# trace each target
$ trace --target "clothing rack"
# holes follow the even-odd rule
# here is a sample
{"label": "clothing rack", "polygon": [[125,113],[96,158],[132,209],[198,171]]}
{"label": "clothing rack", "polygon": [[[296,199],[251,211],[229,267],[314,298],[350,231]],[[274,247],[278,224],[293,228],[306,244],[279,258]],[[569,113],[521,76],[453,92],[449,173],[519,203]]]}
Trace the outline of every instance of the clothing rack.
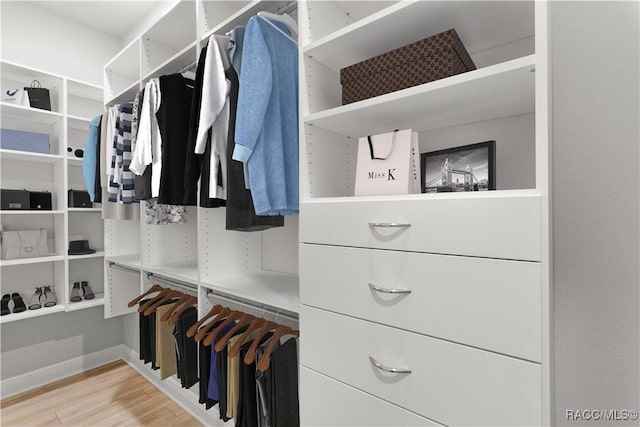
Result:
{"label": "clothing rack", "polygon": [[297,313],[271,306],[267,304],[249,301],[220,292],[209,289],[206,294],[207,298],[213,297],[216,299],[220,299],[250,309],[259,310],[264,314],[269,314],[273,316],[276,323],[280,323],[279,320],[286,320],[290,322],[292,327],[297,327],[298,321],[298,315]]}
{"label": "clothing rack", "polygon": [[140,270],[132,267],[128,267],[117,263],[112,261],[109,261],[109,268],[113,268],[128,272],[135,273],[140,273]]}
{"label": "clothing rack", "polygon": [[186,282],[177,281],[173,279],[166,278],[160,275],[155,274],[151,272],[147,272],[146,275],[148,280],[156,281],[174,288],[178,288],[194,294],[197,296],[197,285]]}

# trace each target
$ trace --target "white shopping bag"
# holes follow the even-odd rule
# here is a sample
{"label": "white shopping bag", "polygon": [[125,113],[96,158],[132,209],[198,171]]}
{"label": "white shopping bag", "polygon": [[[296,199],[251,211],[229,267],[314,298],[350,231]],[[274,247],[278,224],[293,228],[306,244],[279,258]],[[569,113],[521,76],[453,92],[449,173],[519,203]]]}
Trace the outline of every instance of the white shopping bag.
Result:
{"label": "white shopping bag", "polygon": [[16,105],[30,107],[30,101],[29,96],[27,91],[23,89],[9,89],[4,92],[3,96],[2,101]]}
{"label": "white shopping bag", "polygon": [[366,136],[359,139],[356,170],[355,191],[355,196],[410,194],[420,193],[420,167],[418,137],[416,132],[412,132],[410,128],[383,134]]}

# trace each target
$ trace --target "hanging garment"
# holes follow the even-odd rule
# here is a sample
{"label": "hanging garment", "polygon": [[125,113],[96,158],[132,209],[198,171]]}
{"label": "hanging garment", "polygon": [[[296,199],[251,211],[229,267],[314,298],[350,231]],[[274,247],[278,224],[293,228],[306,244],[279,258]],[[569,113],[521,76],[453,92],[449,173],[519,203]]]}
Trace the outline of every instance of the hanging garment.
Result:
{"label": "hanging garment", "polygon": [[[183,204],[184,192],[185,167],[187,152],[187,141],[189,129],[189,121],[191,101],[193,96],[193,87],[189,87],[184,77],[180,74],[159,77],[162,96],[162,102],[157,112],[157,116],[162,142],[162,169],[160,173],[160,186],[158,196],[158,203],[178,205]],[[154,166],[152,176],[152,182],[156,180],[156,170]]]}
{"label": "hanging garment", "polygon": [[197,309],[193,306],[184,311],[176,323],[173,331],[176,351],[177,369],[177,373],[183,388],[191,388],[198,380],[198,351],[197,344],[193,337],[186,337],[187,330],[197,322]]}
{"label": "hanging garment", "polygon": [[159,193],[162,163],[162,139],[156,114],[161,106],[162,97],[159,79],[152,79],[145,84],[141,113],[137,130],[136,145],[131,164],[131,169],[137,176],[143,176],[149,164],[151,166],[151,197],[158,197]]}
{"label": "hanging garment", "polygon": [[[206,409],[209,409],[219,402],[218,401],[209,397],[208,394],[210,383],[211,369],[215,370],[215,364],[206,363],[211,360],[211,356],[215,351],[212,352],[211,346],[205,346],[201,341],[198,345],[199,349],[199,403],[204,404]],[[217,382],[215,385],[217,391]]]}
{"label": "hanging garment", "polygon": [[227,415],[227,369],[228,353],[227,346],[225,346],[222,351],[217,354],[217,367],[216,365],[217,372],[219,395],[219,409],[220,419],[226,422],[230,419]]}
{"label": "hanging garment", "polygon": [[[259,426],[258,415],[257,386],[256,373],[256,364],[255,360],[250,364],[240,363],[239,382],[239,397],[236,421],[236,426],[243,427],[255,427]],[[253,341],[249,341],[242,345],[239,354],[239,360],[243,361],[247,352]],[[261,339],[261,344],[267,343],[273,333],[269,333]]]}
{"label": "hanging garment", "polygon": [[[274,425],[271,421],[272,407],[271,396],[273,396],[273,381],[272,377],[273,372],[270,368],[265,371],[256,370],[255,373],[258,408],[258,427],[270,427]],[[257,347],[255,360],[260,360],[264,354],[268,341]],[[279,343],[277,343],[275,348],[279,348]],[[258,364],[254,363],[254,367]]]}
{"label": "hanging garment", "polygon": [[[151,199],[151,179],[152,167],[145,167],[143,175],[137,175],[134,171],[134,197],[136,201]],[[144,89],[138,92],[138,93],[134,99],[132,113],[133,117],[132,130],[132,151],[135,157],[137,142],[138,144],[138,132],[139,124],[142,113],[142,108],[144,101]]]}
{"label": "hanging garment", "polygon": [[[208,397],[217,401],[219,400],[220,392],[218,385],[218,378],[217,371],[215,368],[217,365],[217,358],[221,356],[216,352],[212,351],[210,359],[210,364],[211,368],[210,373],[208,393]],[[225,335],[234,327],[234,324],[229,324],[222,329],[218,334],[218,337],[221,337]],[[217,339],[214,339],[209,347],[214,348],[217,343]],[[241,330],[236,331],[236,335],[243,333],[246,328],[241,328]]]}
{"label": "hanging garment", "polygon": [[226,151],[227,165],[227,190],[226,229],[230,230],[247,232],[252,231],[262,231],[274,227],[280,227],[284,225],[284,218],[280,216],[260,216],[256,215],[251,192],[245,188],[244,173],[244,163],[232,159],[233,152],[235,145],[235,135],[236,113],[239,84],[236,72],[233,68],[226,69],[226,75],[231,87],[229,97],[230,107],[229,128]]}
{"label": "hanging garment", "polygon": [[99,128],[101,119],[101,115],[92,118],[89,124],[89,133],[84,148],[84,152],[82,164],[83,168],[83,176],[86,190],[89,194],[91,201],[95,201],[95,188],[97,156],[97,149],[99,134]]}
{"label": "hanging garment", "polygon": [[101,189],[102,187],[101,183],[102,179],[100,172],[101,168],[101,147],[102,131],[106,123],[106,115],[102,114],[100,117],[99,124],[97,129],[96,142],[96,156],[94,168],[94,203],[102,203],[102,193]]}
{"label": "hanging garment", "polygon": [[[299,210],[298,179],[298,53],[297,46],[261,18],[253,16],[249,21],[244,36],[235,136],[236,144],[232,158],[247,164],[254,206],[257,215],[297,214]],[[276,26],[288,34],[288,28],[275,21]]]}
{"label": "hanging garment", "polygon": [[232,65],[238,76],[241,74],[241,66],[243,43],[245,30],[246,26],[237,26],[232,30],[229,38],[229,42],[228,47],[229,55]]}
{"label": "hanging garment", "polygon": [[[139,315],[139,341],[140,359],[146,364],[151,362],[151,331],[150,320],[148,316],[144,316],[141,312]],[[138,305],[141,306],[150,300],[141,300]]]}
{"label": "hanging garment", "polygon": [[114,202],[121,201],[123,204],[134,203],[133,173],[129,169],[132,155],[131,150],[131,137],[132,103],[125,103],[118,106],[118,114],[116,120],[116,128],[113,148],[112,161],[109,176],[109,201]]}
{"label": "hanging garment", "polygon": [[156,308],[156,363],[160,368],[160,379],[163,380],[176,373],[177,372],[175,346],[172,331],[174,329],[165,322],[161,322],[160,319],[169,311],[173,309],[173,305],[164,305]]}
{"label": "hanging garment", "polygon": [[[230,84],[225,75],[225,69],[230,66],[227,49],[228,38],[219,36],[213,35],[209,38],[204,69],[199,121],[195,149],[195,153],[204,154],[207,138],[207,133],[211,128],[211,150],[209,166],[209,197],[226,200],[227,187],[226,180],[226,149],[229,120],[229,97]],[[218,179],[222,176],[222,182]]]}
{"label": "hanging garment", "polygon": [[297,344],[297,339],[291,338],[283,344],[271,354],[270,368],[273,370],[272,376],[273,384],[272,389],[273,393],[271,397],[273,410],[271,420],[272,426],[285,427],[297,427],[300,425],[299,412],[298,381]]}
{"label": "hanging garment", "polygon": [[187,213],[186,206],[159,204],[156,199],[152,199],[143,201],[145,212],[145,223],[148,225],[158,225],[179,224],[187,222]]}

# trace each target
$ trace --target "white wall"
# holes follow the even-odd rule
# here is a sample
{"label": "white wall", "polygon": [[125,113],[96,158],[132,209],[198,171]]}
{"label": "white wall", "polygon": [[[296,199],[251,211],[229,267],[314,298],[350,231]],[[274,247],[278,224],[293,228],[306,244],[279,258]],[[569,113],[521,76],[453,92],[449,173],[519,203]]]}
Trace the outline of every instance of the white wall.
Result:
{"label": "white wall", "polygon": [[[98,32],[87,26],[57,16],[51,12],[42,10],[28,2],[12,2],[3,0],[0,5],[1,23],[1,58],[7,60],[101,85],[103,65],[121,49],[120,41]],[[3,324],[0,328],[1,338],[1,350],[0,379],[4,380],[31,371],[104,349],[123,342],[123,323],[120,318],[104,320],[102,307],[73,312],[57,314]],[[27,302],[31,295],[22,295]],[[7,289],[8,284],[3,284],[3,289]]]}
{"label": "white wall", "polygon": [[99,32],[84,24],[66,19],[51,12],[40,8],[27,1],[20,2],[3,0],[0,5],[1,23],[1,45],[0,58],[70,77],[94,83],[103,86],[103,67],[121,48],[120,40]]}
{"label": "white wall", "polygon": [[613,409],[640,409],[639,291],[640,237],[640,174],[640,96],[640,17],[639,2],[552,2],[551,9],[553,96],[553,190],[555,333],[555,417],[557,425],[639,425],[639,420],[617,421],[566,421],[566,410]]}

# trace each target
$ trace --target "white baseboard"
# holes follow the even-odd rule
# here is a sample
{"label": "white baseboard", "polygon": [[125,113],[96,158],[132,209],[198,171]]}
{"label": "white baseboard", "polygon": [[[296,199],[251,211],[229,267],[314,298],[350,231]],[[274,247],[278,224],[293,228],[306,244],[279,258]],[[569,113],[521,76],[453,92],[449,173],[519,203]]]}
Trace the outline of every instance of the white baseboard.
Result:
{"label": "white baseboard", "polygon": [[122,359],[123,351],[123,345],[117,345],[97,352],[75,358],[33,371],[0,381],[0,399],[4,399],[11,396],[45,385],[83,372],[103,365],[112,362]]}
{"label": "white baseboard", "polygon": [[134,350],[123,344],[122,359],[140,374],[162,392],[179,405],[192,416],[205,426],[226,426],[230,427],[234,425],[232,420],[226,423],[219,419],[218,405],[206,411],[204,406],[198,402],[198,395],[192,391],[182,388],[178,380],[174,377],[168,378],[164,380],[160,380],[159,371],[151,370],[150,365],[146,365],[139,359],[139,355]]}

